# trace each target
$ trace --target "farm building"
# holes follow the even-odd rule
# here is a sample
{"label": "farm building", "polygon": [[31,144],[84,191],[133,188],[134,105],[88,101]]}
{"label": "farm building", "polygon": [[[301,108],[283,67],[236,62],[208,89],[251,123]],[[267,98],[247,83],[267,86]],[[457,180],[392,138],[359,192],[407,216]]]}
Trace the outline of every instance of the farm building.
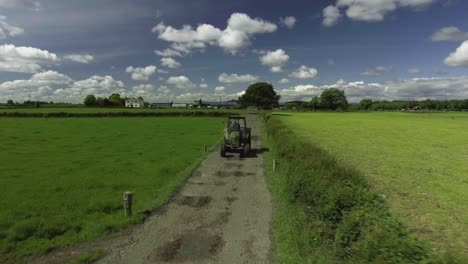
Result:
{"label": "farm building", "polygon": [[141,98],[130,98],[125,101],[125,107],[137,108],[141,108],[145,107],[145,104],[143,99]]}
{"label": "farm building", "polygon": [[227,109],[231,109],[238,108],[239,106],[237,102],[237,100],[233,100],[218,102],[204,102],[200,100],[196,101],[194,101],[193,106],[197,108],[213,108],[222,109],[220,108]]}
{"label": "farm building", "polygon": [[188,108],[190,105],[186,103],[173,103],[172,106],[172,108]]}
{"label": "farm building", "polygon": [[172,102],[167,102],[169,103],[153,103],[149,106],[152,108],[171,108],[173,104]]}

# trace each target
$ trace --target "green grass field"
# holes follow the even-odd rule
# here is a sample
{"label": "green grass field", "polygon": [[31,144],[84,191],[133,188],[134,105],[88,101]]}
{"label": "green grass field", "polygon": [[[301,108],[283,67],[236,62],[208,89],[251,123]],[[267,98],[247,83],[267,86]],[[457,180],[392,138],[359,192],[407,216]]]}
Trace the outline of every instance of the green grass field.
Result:
{"label": "green grass field", "polygon": [[357,169],[366,177],[375,191],[383,196],[399,219],[420,238],[429,242],[435,250],[440,252],[455,251],[468,256],[468,197],[468,113],[444,113],[422,114],[394,113],[278,113],[272,118],[279,118],[301,137],[325,149],[342,163]]}
{"label": "green grass field", "polygon": [[[168,197],[172,191],[198,162],[203,155],[203,144],[214,145],[221,138],[224,119],[220,118],[82,118],[60,119],[28,118],[0,118],[0,144],[2,148],[0,155],[1,166],[0,173],[0,259],[42,253],[52,248],[71,244],[80,241],[93,238],[119,229],[142,220],[146,211],[161,205]],[[123,216],[123,191],[132,191],[134,195],[134,216],[128,219]]]}
{"label": "green grass field", "polygon": [[240,112],[243,110],[235,109],[219,109],[221,110],[213,109],[199,109],[169,108],[165,109],[143,108],[109,108],[111,107],[103,108],[80,107],[60,108],[9,108],[1,109],[0,107],[0,112],[9,112],[32,113],[48,113],[55,112],[78,113],[91,113],[124,112],[185,112],[192,112],[197,111],[206,112],[215,111],[236,112]]}

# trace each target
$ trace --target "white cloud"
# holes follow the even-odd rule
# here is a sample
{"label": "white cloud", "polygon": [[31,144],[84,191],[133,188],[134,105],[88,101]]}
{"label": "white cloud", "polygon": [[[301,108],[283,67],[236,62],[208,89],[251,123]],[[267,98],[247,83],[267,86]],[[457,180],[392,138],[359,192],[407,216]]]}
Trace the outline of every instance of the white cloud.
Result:
{"label": "white cloud", "polygon": [[203,51],[206,46],[203,42],[190,42],[188,43],[172,43],[171,46],[172,49],[180,52],[184,54],[181,55],[186,55],[191,53],[194,49],[199,49],[197,50]]}
{"label": "white cloud", "polygon": [[263,20],[259,18],[250,18],[247,14],[241,13],[233,13],[228,21],[228,28],[235,31],[240,31],[249,34],[268,33],[273,32],[277,30],[277,26],[274,24]]}
{"label": "white cloud", "polygon": [[468,77],[461,77],[459,78],[417,78],[405,80],[391,81],[383,84],[377,83],[368,83],[360,81],[356,82],[338,82],[334,84],[318,86],[312,85],[300,85],[279,91],[279,93],[284,101],[293,100],[310,100],[313,96],[320,95],[324,89],[333,88],[344,90],[346,95],[351,102],[357,102],[364,98],[369,98],[377,100],[401,100],[448,99],[453,99],[468,98]]}
{"label": "white cloud", "polygon": [[304,66],[306,65],[303,65],[295,71],[290,74],[289,76],[294,78],[303,79],[309,79],[317,77],[318,73],[318,72],[315,68]]}
{"label": "white cloud", "polygon": [[81,102],[86,94],[94,94],[97,96],[106,97],[115,92],[125,94],[125,86],[123,82],[114,80],[111,76],[93,76],[85,80],[75,81],[67,76],[54,71],[47,71],[45,72],[37,73],[27,80],[18,80],[6,82],[0,84],[0,98],[10,98],[16,101],[23,101],[30,97],[34,100],[69,102]]}
{"label": "white cloud", "polygon": [[322,24],[327,27],[330,27],[336,25],[341,17],[340,10],[336,7],[332,5],[330,5],[323,9],[323,20]]}
{"label": "white cloud", "polygon": [[431,40],[434,42],[451,41],[461,41],[468,40],[468,32],[462,32],[461,30],[454,26],[448,26],[450,27],[445,27],[440,29],[431,36]]}
{"label": "white cloud", "polygon": [[155,96],[157,91],[155,86],[151,84],[139,84],[141,85],[133,86],[129,94],[132,97],[140,97],[138,96],[145,97],[150,97]]}
{"label": "white cloud", "polygon": [[169,80],[165,81],[169,84],[171,84],[180,89],[185,89],[194,88],[195,86],[195,84],[191,82],[189,78],[185,76],[173,76],[167,79]]}
{"label": "white cloud", "polygon": [[211,25],[207,24],[203,24],[199,25],[195,30],[189,25],[184,25],[181,29],[177,29],[170,26],[165,26],[164,23],[159,23],[154,29],[153,27],[153,32],[159,32],[159,38],[166,41],[173,42],[207,42],[214,41],[218,40],[222,33],[219,29]]}
{"label": "white cloud", "polygon": [[189,53],[192,48],[204,48],[206,44],[216,45],[233,54],[237,53],[240,49],[248,46],[253,35],[263,33],[267,33],[275,31],[278,27],[274,24],[258,18],[250,18],[247,14],[239,13],[233,13],[228,20],[226,29],[222,30],[209,24],[203,24],[199,25],[195,28],[189,25],[184,25],[181,29],[177,29],[170,26],[166,26],[164,23],[160,23],[151,30],[155,33],[158,33],[158,37],[163,40],[176,44],[183,45],[179,47],[184,51],[177,49],[175,45],[171,47],[179,52]]}
{"label": "white cloud", "polygon": [[353,20],[371,22],[383,21],[388,13],[392,12],[399,8],[410,8],[418,10],[437,2],[437,0],[337,0],[335,6],[331,5],[327,7],[323,10],[323,14],[324,18],[323,23],[324,26],[334,26],[338,21],[340,16],[340,12],[339,8],[342,8],[346,10],[346,16]]}
{"label": "white cloud", "polygon": [[423,72],[421,70],[417,68],[412,68],[414,69],[410,69],[409,68],[408,73],[413,74],[420,74]]}
{"label": "white cloud", "polygon": [[[125,85],[123,82],[115,80],[112,76],[93,76],[89,78],[84,80],[74,82],[70,90],[73,92],[79,92],[79,94],[95,94],[99,96],[109,96],[110,94],[115,92],[120,93],[125,93]],[[65,88],[63,92],[67,92]]]}
{"label": "white cloud", "polygon": [[297,19],[295,17],[291,16],[288,16],[284,17],[280,17],[280,23],[286,27],[290,29],[292,29],[297,21]]}
{"label": "white cloud", "polygon": [[168,48],[165,49],[161,51],[159,50],[155,50],[154,53],[162,57],[180,57],[182,56],[181,52]]}
{"label": "white cloud", "polygon": [[361,76],[366,76],[370,77],[379,76],[385,73],[392,71],[392,67],[380,66],[378,66],[373,69],[368,69],[365,71],[360,73]]}
{"label": "white cloud", "polygon": [[208,84],[204,83],[202,84],[200,84],[199,87],[202,88],[208,88]]}
{"label": "white cloud", "polygon": [[162,85],[156,90],[159,92],[166,94],[170,93],[172,91],[167,87],[168,86]]}
{"label": "white cloud", "polygon": [[165,66],[169,68],[173,68],[173,69],[181,67],[181,63],[171,58],[161,58],[161,65]]}
{"label": "white cloud", "polygon": [[249,74],[241,75],[235,74],[231,74],[223,73],[218,76],[218,81],[224,83],[232,84],[233,83],[250,83],[258,81],[258,76],[253,75]]}
{"label": "white cloud", "polygon": [[0,40],[10,38],[8,37],[13,37],[18,36],[24,34],[24,29],[19,27],[13,26],[12,26],[6,22],[7,17],[0,15]]}
{"label": "white cloud", "polygon": [[280,84],[284,84],[289,83],[289,79],[285,78],[281,79],[279,82]]}
{"label": "white cloud", "polygon": [[14,72],[31,73],[35,73],[41,70],[43,65],[52,65],[58,63],[59,59],[56,54],[43,50],[31,47],[17,47],[10,44],[0,45],[0,71]]}
{"label": "white cloud", "polygon": [[148,81],[151,75],[152,75],[156,72],[157,68],[157,67],[153,65],[150,65],[144,68],[135,68],[132,66],[130,66],[126,68],[126,72],[131,74],[131,78],[134,80],[143,81]]}
{"label": "white cloud", "polygon": [[250,18],[247,14],[239,13],[233,13],[229,19],[227,28],[223,32],[221,36],[218,40],[218,45],[233,54],[237,53],[237,51],[249,45],[251,37],[256,34],[267,33],[273,32],[277,30],[277,26],[274,24],[263,20],[259,18]]}
{"label": "white cloud", "polygon": [[270,67],[270,71],[273,72],[282,72],[282,68],[288,61],[290,57],[286,54],[284,50],[280,49],[279,49],[275,51],[269,51],[264,55],[260,57],[260,60],[262,64],[267,66]]}
{"label": "white cloud", "polygon": [[453,52],[445,59],[444,63],[449,66],[454,67],[468,67],[468,40],[466,41],[465,41]]}
{"label": "white cloud", "polygon": [[68,85],[73,81],[67,76],[59,73],[55,71],[47,71],[45,72],[37,73],[32,76],[29,80],[18,80],[5,82],[0,85],[0,91],[3,92],[11,90],[11,92],[21,92],[20,89],[26,89],[37,88],[45,86],[59,85],[66,86]]}
{"label": "white cloud", "polygon": [[225,91],[225,87],[223,86],[218,86],[214,89],[216,93],[217,92],[224,92]]}
{"label": "white cloud", "polygon": [[66,55],[64,58],[68,60],[80,63],[87,64],[88,64],[94,61],[94,57],[92,55],[88,54],[69,54],[71,55]]}

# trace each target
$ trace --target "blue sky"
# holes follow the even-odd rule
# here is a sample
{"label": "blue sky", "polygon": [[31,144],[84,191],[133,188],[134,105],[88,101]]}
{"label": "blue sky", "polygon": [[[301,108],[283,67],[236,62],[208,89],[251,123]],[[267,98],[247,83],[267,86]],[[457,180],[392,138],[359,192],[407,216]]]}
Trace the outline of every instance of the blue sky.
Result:
{"label": "blue sky", "polygon": [[0,0],[0,103],[9,99],[20,101],[28,99],[80,102],[87,93],[105,96],[116,91],[126,96],[142,96],[148,101],[189,101],[199,98],[208,100],[221,97],[225,99],[236,98],[251,82],[264,81],[272,83],[284,100],[307,100],[329,87],[343,88],[351,101],[358,101],[363,98],[384,99],[423,99],[468,98],[468,21],[466,17],[468,2],[460,0],[352,0],[314,1],[218,1],[210,0],[196,1],[102,0],[98,1],[14,0]]}

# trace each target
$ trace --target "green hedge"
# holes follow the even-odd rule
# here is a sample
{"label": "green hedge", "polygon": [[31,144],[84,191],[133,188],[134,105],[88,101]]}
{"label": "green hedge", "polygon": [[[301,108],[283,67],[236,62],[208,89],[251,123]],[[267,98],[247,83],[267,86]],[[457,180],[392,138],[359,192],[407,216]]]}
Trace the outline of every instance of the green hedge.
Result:
{"label": "green hedge", "polygon": [[265,116],[265,126],[268,132],[271,151],[268,155],[277,160],[277,172],[270,172],[268,181],[278,205],[278,215],[275,220],[275,240],[278,262],[347,263],[457,263],[455,259],[447,255],[437,257],[427,244],[418,240],[390,213],[390,209],[386,202],[370,188],[363,176],[357,170],[342,165],[331,155],[319,147],[299,138],[277,118]]}
{"label": "green hedge", "polygon": [[106,112],[84,113],[55,112],[46,113],[42,113],[36,112],[37,113],[27,112],[0,112],[0,117],[13,117],[36,118],[68,118],[91,117],[180,117],[184,116],[193,117],[225,117],[239,114],[232,112],[223,112],[211,111],[207,112],[199,111],[188,112],[184,111],[175,111],[173,112]]}

